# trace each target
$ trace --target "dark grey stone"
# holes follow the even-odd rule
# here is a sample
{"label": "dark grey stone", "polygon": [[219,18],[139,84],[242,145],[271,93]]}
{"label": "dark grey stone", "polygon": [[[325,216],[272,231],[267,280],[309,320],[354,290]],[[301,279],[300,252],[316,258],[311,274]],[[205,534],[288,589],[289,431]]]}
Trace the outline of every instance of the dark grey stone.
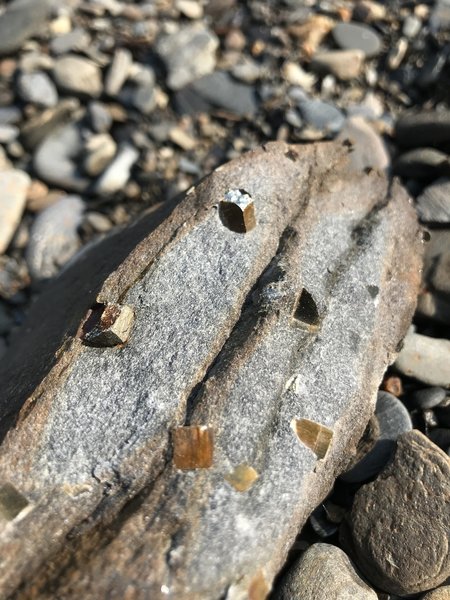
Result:
{"label": "dark grey stone", "polygon": [[396,441],[401,434],[412,429],[412,422],[408,411],[402,402],[397,398],[388,392],[380,391],[378,394],[375,412],[379,425],[380,431],[379,437],[373,448],[350,470],[341,476],[341,480],[351,483],[365,481],[378,474],[386,464],[391,456],[394,449]]}
{"label": "dark grey stone", "polygon": [[86,30],[78,27],[66,34],[55,37],[50,41],[50,48],[52,53],[56,55],[64,54],[71,51],[81,50],[87,47],[90,42],[90,37]]}
{"label": "dark grey stone", "polygon": [[427,179],[436,178],[443,175],[450,175],[450,163],[448,155],[434,148],[417,148],[401,154],[394,162],[393,167],[394,174],[405,177],[410,177],[414,179]]}
{"label": "dark grey stone", "polygon": [[26,40],[36,34],[39,33],[49,13],[51,5],[51,0],[15,0],[8,4],[5,11],[0,17],[0,55],[11,53],[19,49]]}
{"label": "dark grey stone", "polygon": [[411,395],[411,400],[416,407],[423,409],[433,408],[437,406],[444,400],[446,396],[446,392],[443,388],[439,387],[429,387],[413,392]]}
{"label": "dark grey stone", "polygon": [[402,434],[398,440],[394,458],[376,480],[363,486],[357,493],[347,523],[351,533],[352,556],[361,570],[371,582],[383,591],[403,596],[407,596],[428,590],[443,583],[450,574],[450,557],[448,543],[448,534],[450,527],[450,458],[432,442],[416,429]]}
{"label": "dark grey stone", "polygon": [[91,124],[93,130],[99,133],[104,133],[110,130],[113,121],[112,117],[110,113],[105,105],[97,101],[91,101],[88,106],[88,112]]}
{"label": "dark grey stone", "polygon": [[320,100],[305,99],[298,102],[298,107],[305,124],[306,124],[315,129],[322,131],[327,134],[333,135],[339,132],[345,123],[345,118],[343,114],[338,108],[331,104]]}
{"label": "dark grey stone", "polygon": [[440,178],[425,189],[421,195],[417,199],[417,210],[422,221],[426,223],[442,223],[446,224],[450,223],[450,178]]}
{"label": "dark grey stone", "polygon": [[442,110],[440,111],[427,111],[412,113],[404,113],[397,121],[395,127],[395,137],[397,144],[403,147],[417,148],[426,147],[444,147],[450,143],[450,110]]}
{"label": "dark grey stone", "polygon": [[[206,106],[209,113],[212,107],[218,108],[240,116],[253,115],[256,111],[257,107],[254,89],[250,86],[236,81],[227,72],[217,71],[198,80],[191,85],[188,93],[198,95],[200,99],[200,103],[195,106],[195,111],[204,109]],[[186,90],[183,90],[179,93],[181,94]]]}
{"label": "dark grey stone", "polygon": [[18,107],[14,106],[7,106],[5,107],[0,107],[0,124],[16,124],[22,119],[22,115],[21,111]]}
{"label": "dark grey stone", "polygon": [[431,430],[428,434],[428,436],[432,441],[436,445],[443,450],[446,451],[450,448],[450,428],[436,428]]}
{"label": "dark grey stone", "polygon": [[381,51],[381,39],[374,29],[364,24],[352,23],[338,23],[332,31],[332,35],[337,45],[343,49],[358,49],[363,51],[368,58],[376,55]]}

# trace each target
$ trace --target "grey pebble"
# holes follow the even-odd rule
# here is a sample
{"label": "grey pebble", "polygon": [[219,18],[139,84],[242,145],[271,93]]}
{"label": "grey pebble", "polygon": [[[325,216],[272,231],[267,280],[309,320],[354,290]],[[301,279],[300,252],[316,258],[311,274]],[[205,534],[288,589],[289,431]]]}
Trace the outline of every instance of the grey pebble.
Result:
{"label": "grey pebble", "polygon": [[21,73],[18,78],[17,83],[17,88],[19,94],[25,102],[30,102],[42,107],[52,107],[56,105],[58,101],[58,94],[55,86],[52,81],[46,73],[41,71],[42,72],[26,73]]}
{"label": "grey pebble", "polygon": [[122,189],[126,184],[130,176],[131,169],[139,157],[139,151],[128,143],[123,143],[119,148],[117,155],[100,177],[96,183],[95,190],[98,194],[104,195],[114,193]]}
{"label": "grey pebble", "polygon": [[408,15],[405,19],[403,23],[402,32],[405,37],[411,39],[417,36],[420,31],[422,27],[422,22],[417,16],[413,15]]}
{"label": "grey pebble", "polygon": [[5,125],[13,124],[17,124],[22,119],[22,115],[21,111],[18,107],[14,106],[6,106],[4,107],[0,107],[0,124]]}
{"label": "grey pebble", "polygon": [[364,118],[357,116],[347,118],[347,119],[338,136],[337,140],[342,142],[346,141],[352,144],[352,151],[350,155],[350,161],[352,166],[355,171],[360,172],[370,169],[386,170],[390,163],[390,157],[385,145],[381,137],[368,122]]}
{"label": "grey pebble", "polygon": [[14,0],[8,4],[6,9],[0,17],[0,55],[11,53],[20,49],[22,45],[27,39],[40,32],[43,25],[50,11],[51,5],[50,0]]}
{"label": "grey pebble", "polygon": [[8,144],[15,141],[19,135],[19,129],[17,126],[8,124],[0,124],[0,144]]}
{"label": "grey pebble", "polygon": [[158,41],[156,47],[158,53],[166,65],[168,71],[167,86],[173,90],[177,90],[214,70],[216,63],[216,51],[219,45],[219,41],[216,35],[200,24],[194,24],[183,28],[172,34],[161,37]]}
{"label": "grey pebble", "polygon": [[147,115],[152,112],[156,105],[155,82],[155,75],[153,70],[149,67],[139,65],[139,69],[130,83],[124,86],[119,96],[120,99],[124,104],[133,106],[143,114]]}
{"label": "grey pebble", "polygon": [[318,543],[312,545],[289,569],[275,590],[273,596],[274,600],[377,600],[377,594],[359,576],[353,564],[345,553],[339,548],[330,544]]}
{"label": "grey pebble", "polygon": [[25,207],[27,190],[30,184],[30,178],[27,173],[14,169],[9,170],[0,171],[0,254],[4,253],[12,239],[15,232],[20,222]]}
{"label": "grey pebble", "polygon": [[381,49],[381,39],[374,29],[364,24],[352,23],[338,23],[332,31],[332,35],[335,42],[339,47],[345,50],[356,49],[362,50],[367,57],[371,57],[377,55]]}
{"label": "grey pebble", "polygon": [[105,105],[97,101],[94,100],[88,103],[88,112],[91,125],[94,131],[98,133],[105,133],[109,131],[111,127],[113,121],[112,117],[110,113]]}
{"label": "grey pebble", "polygon": [[131,66],[133,62],[133,58],[131,52],[125,48],[120,48],[115,51],[113,59],[107,73],[105,80],[105,93],[111,96],[116,96],[119,92],[129,75]]}
{"label": "grey pebble", "polygon": [[338,108],[331,104],[320,100],[305,99],[298,102],[298,107],[301,115],[305,123],[311,127],[320,131],[327,135],[333,135],[338,133],[342,128],[345,122],[345,118],[343,114]]}
{"label": "grey pebble", "polygon": [[86,205],[79,196],[65,196],[38,214],[31,227],[29,244],[26,250],[26,258],[30,274],[36,281],[54,277],[65,263],[72,258],[80,246],[77,230],[82,221],[82,216]]}
{"label": "grey pebble", "polygon": [[87,48],[90,42],[90,37],[87,31],[78,27],[63,35],[55,37],[51,40],[50,45],[51,52],[56,55],[61,55],[71,51],[78,51]]}
{"label": "grey pebble", "polygon": [[430,387],[419,390],[417,390],[411,394],[411,399],[415,406],[422,409],[426,409],[433,408],[441,404],[446,397],[446,391],[442,387],[438,387]]}
{"label": "grey pebble", "polygon": [[341,475],[341,479],[349,483],[360,482],[365,481],[377,474],[381,471],[388,461],[395,447],[395,443],[398,437],[403,433],[412,429],[412,422],[408,411],[402,402],[390,393],[381,390],[378,394],[375,412],[380,428],[380,435],[373,448],[351,469],[347,472]]}
{"label": "grey pebble", "polygon": [[[212,74],[204,77],[193,83],[188,89],[182,90],[177,94],[177,105],[180,112],[191,112],[190,106],[185,104],[183,96],[192,92],[197,97],[197,101],[193,108],[193,112],[202,111],[210,112],[212,106],[240,116],[253,115],[256,111],[257,107],[255,95],[253,87],[236,81],[228,73],[221,71],[217,71]],[[198,97],[200,97],[200,105],[198,102]]]}
{"label": "grey pebble", "polygon": [[393,166],[393,170],[395,174],[405,177],[410,177],[416,179],[424,179],[435,178],[445,174],[450,174],[450,163],[448,155],[441,151],[433,148],[416,148],[400,155],[395,161]]}
{"label": "grey pebble", "polygon": [[77,165],[77,161],[84,148],[84,145],[79,125],[74,122],[52,132],[38,147],[34,155],[33,163],[36,171],[42,180],[46,182],[66,189],[80,192],[86,190],[90,183],[89,179],[81,174]]}
{"label": "grey pebble", "polygon": [[417,199],[417,210],[421,220],[426,223],[441,223],[446,224],[450,223],[450,178],[440,178],[426,188],[423,192]]}

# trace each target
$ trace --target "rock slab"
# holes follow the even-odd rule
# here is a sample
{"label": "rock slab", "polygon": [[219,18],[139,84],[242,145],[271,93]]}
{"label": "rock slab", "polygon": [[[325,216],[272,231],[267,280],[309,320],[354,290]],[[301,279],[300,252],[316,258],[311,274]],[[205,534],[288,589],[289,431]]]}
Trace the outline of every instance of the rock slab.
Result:
{"label": "rock slab", "polygon": [[[0,576],[0,595],[23,594],[70,598],[160,598],[163,590],[179,598],[258,597],[267,594],[299,530],[347,464],[373,410],[379,382],[410,322],[420,281],[422,237],[406,193],[379,172],[366,173],[352,170],[348,146],[337,143],[292,146],[280,142],[267,145],[219,168],[188,193],[167,218],[157,212],[86,252],[44,291],[29,317],[33,326],[14,336],[7,360],[0,363],[0,431],[6,436],[0,449],[0,468],[10,496],[22,510],[0,532],[0,547],[4,560]],[[136,317],[127,343],[99,348],[82,342],[93,314],[126,304]],[[252,209],[252,225],[237,233],[232,221]],[[236,197],[235,209],[225,216],[218,204]]]}

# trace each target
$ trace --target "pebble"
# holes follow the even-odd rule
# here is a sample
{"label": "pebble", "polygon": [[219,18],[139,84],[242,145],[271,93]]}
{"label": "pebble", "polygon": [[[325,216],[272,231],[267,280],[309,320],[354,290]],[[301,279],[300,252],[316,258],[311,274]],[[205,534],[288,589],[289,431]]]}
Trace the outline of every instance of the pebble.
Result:
{"label": "pebble", "polygon": [[202,18],[203,14],[203,7],[201,3],[196,0],[176,0],[175,5],[176,9],[180,11],[185,17],[192,19],[198,19]]}
{"label": "pebble", "polygon": [[416,207],[421,220],[426,223],[441,223],[446,224],[450,223],[450,178],[440,178],[426,188],[423,192],[417,199]]}
{"label": "pebble", "polygon": [[377,600],[377,594],[361,579],[349,558],[340,548],[329,544],[317,543],[309,547],[303,554],[290,568],[275,590],[274,595],[274,600],[344,600],[348,599],[357,600]]}
{"label": "pebble", "polygon": [[81,51],[87,48],[91,42],[91,39],[88,32],[82,28],[74,28],[70,33],[53,38],[50,43],[50,49],[53,54],[60,55],[73,51]]}
{"label": "pebble", "polygon": [[402,349],[395,363],[395,367],[403,374],[416,379],[426,384],[447,388],[450,387],[450,341],[445,339],[434,338],[415,333],[410,330],[404,340]]}
{"label": "pebble", "polygon": [[69,121],[72,115],[76,112],[80,105],[78,99],[72,98],[60,100],[57,106],[45,110],[32,117],[24,123],[21,129],[21,139],[28,150],[33,150],[48,136],[63,124]]}
{"label": "pebble", "polygon": [[0,124],[17,124],[21,120],[22,116],[21,110],[15,106],[8,106],[4,107],[0,107]]}
{"label": "pebble", "polygon": [[402,402],[392,394],[381,390],[378,394],[375,412],[379,426],[379,436],[373,448],[353,467],[347,472],[341,475],[341,480],[350,483],[366,481],[381,471],[388,461],[395,447],[396,441],[401,434],[412,429],[412,422],[408,411]]}
{"label": "pebble", "polygon": [[434,444],[443,450],[447,452],[450,447],[450,428],[434,428],[429,432],[428,436]]}
{"label": "pebble", "polygon": [[[256,112],[257,108],[256,100],[253,87],[247,85],[236,81],[227,72],[217,71],[212,74],[205,76],[194,83],[186,90],[184,90],[177,95],[177,105],[179,112],[190,114],[197,112],[211,112],[211,106],[222,109],[235,115],[241,116],[252,115]],[[183,93],[193,94],[197,98],[192,105],[189,100]],[[200,103],[197,102],[199,97]]]}
{"label": "pebble", "polygon": [[77,165],[77,161],[84,148],[84,144],[81,133],[80,127],[74,122],[54,131],[48,136],[44,140],[35,151],[33,164],[35,169],[40,178],[47,183],[62,187],[64,189],[76,191],[80,192],[86,190],[90,184],[90,180],[82,175],[79,170]]}
{"label": "pebble", "polygon": [[125,88],[119,98],[125,103],[135,107],[143,114],[148,114],[152,112],[156,106],[157,102],[154,71],[148,67],[140,65],[133,77],[131,86]]}
{"label": "pebble", "polygon": [[419,294],[417,307],[416,311],[419,316],[428,318],[444,324],[450,325],[450,301],[449,299],[426,289]]}
{"label": "pebble", "polygon": [[424,258],[424,276],[427,284],[434,291],[440,293],[443,297],[450,296],[450,233],[449,229],[437,230],[430,231],[430,239],[426,246]]}
{"label": "pebble", "polygon": [[331,73],[341,80],[346,81],[356,78],[361,74],[364,64],[365,56],[364,52],[358,49],[352,49],[350,50],[345,50],[323,51],[315,53],[312,59],[311,64],[312,69],[321,72]]}
{"label": "pebble", "polygon": [[53,71],[53,75],[58,88],[65,92],[96,98],[102,93],[103,86],[102,83],[101,72],[98,66],[90,60],[76,55],[68,55],[57,59]]}
{"label": "pebble", "polygon": [[332,104],[319,100],[307,99],[298,101],[298,107],[301,115],[306,124],[316,130],[323,132],[324,136],[332,136],[341,130],[345,122],[345,118],[341,111]]}
{"label": "pebble", "polygon": [[133,60],[131,52],[125,48],[119,48],[115,53],[105,79],[105,93],[111,96],[116,96],[119,92],[129,75]]}
{"label": "pebble", "polygon": [[393,167],[394,174],[404,177],[409,177],[415,179],[430,179],[439,177],[441,175],[450,175],[450,163],[448,155],[434,148],[416,148],[400,155],[395,161]]}
{"label": "pebble", "polygon": [[85,146],[86,154],[83,164],[85,170],[90,176],[94,177],[101,174],[114,157],[117,149],[115,141],[108,133],[93,135],[87,142]]}
{"label": "pebble", "polygon": [[0,17],[0,55],[8,54],[20,49],[23,43],[29,38],[40,32],[43,25],[50,11],[51,5],[50,0],[14,0],[8,4],[6,9]]}
{"label": "pebble", "polygon": [[19,130],[17,126],[6,124],[0,124],[0,143],[4,144],[8,144],[14,141],[18,138],[19,134]]}
{"label": "pebble", "polygon": [[216,51],[219,45],[219,41],[216,35],[200,24],[194,24],[183,28],[172,34],[161,37],[157,43],[157,51],[167,67],[168,75],[166,82],[170,89],[178,90],[199,78],[212,72],[216,64]]}
{"label": "pebble", "polygon": [[303,87],[302,88],[307,91],[310,91],[314,85],[316,81],[316,77],[312,74],[305,71],[301,66],[294,62],[286,61],[283,65],[282,70],[282,74],[286,81],[292,85]]}
{"label": "pebble", "polygon": [[414,391],[411,395],[411,400],[415,406],[422,409],[426,409],[433,408],[441,404],[446,397],[446,391],[441,387],[428,387],[423,389]]}
{"label": "pebble", "polygon": [[389,167],[390,161],[389,154],[382,139],[373,128],[363,117],[355,116],[347,119],[336,140],[343,142],[347,140],[351,142],[353,146],[350,158],[351,163],[354,170],[360,172],[369,169],[374,169],[385,170]]}
{"label": "pebble", "polygon": [[0,146],[0,171],[3,171],[13,169],[13,166],[11,162],[8,158],[4,149],[3,146]]}
{"label": "pebble", "polygon": [[413,15],[408,15],[405,19],[403,23],[402,32],[405,37],[411,39],[417,36],[420,31],[422,27],[422,22],[417,16]]}
{"label": "pebble", "polygon": [[352,16],[355,20],[362,21],[368,23],[375,21],[385,20],[386,15],[386,8],[383,4],[376,2],[372,0],[360,0],[354,7]]}
{"label": "pebble", "polygon": [[332,29],[332,35],[335,42],[342,50],[352,50],[356,49],[360,50],[368,57],[376,56],[381,51],[381,40],[377,33],[370,27],[366,25],[355,23],[339,23]]}
{"label": "pebble", "polygon": [[52,107],[56,105],[58,101],[58,94],[56,88],[48,75],[44,72],[35,72],[33,73],[22,73],[18,76],[17,85],[18,93],[25,102],[30,102],[42,107]]}
{"label": "pebble", "polygon": [[123,143],[120,147],[115,158],[104,172],[96,183],[95,190],[98,194],[103,195],[111,194],[123,189],[127,182],[130,176],[131,169],[139,157],[139,153],[134,147],[127,143]]}
{"label": "pebble", "polygon": [[5,170],[0,172],[0,254],[4,253],[12,239],[21,219],[25,207],[27,191],[31,182],[30,178],[25,172],[18,170]]}
{"label": "pebble", "polygon": [[450,459],[419,431],[413,430],[400,435],[394,458],[376,480],[361,487],[356,495],[348,521],[356,562],[371,583],[386,592],[402,596],[425,591],[442,583],[450,574],[450,559],[448,544],[448,532],[450,528]]}
{"label": "pebble", "polygon": [[92,129],[98,133],[105,133],[109,131],[112,125],[112,117],[107,107],[103,104],[94,100],[89,103],[88,107],[88,111],[90,122]]}
{"label": "pebble", "polygon": [[80,247],[80,240],[76,231],[81,223],[85,205],[79,196],[64,196],[58,201],[39,213],[33,222],[30,233],[30,240],[26,252],[26,259],[30,274],[34,280],[44,280],[55,276],[63,265],[69,261]]}
{"label": "pebble", "polygon": [[450,110],[443,110],[441,111],[428,111],[413,113],[404,113],[397,121],[395,127],[395,137],[396,141],[400,146],[413,148],[428,147],[439,147],[448,143],[450,139]]}
{"label": "pebble", "polygon": [[89,224],[96,232],[101,233],[105,233],[112,228],[112,224],[108,217],[101,213],[95,212],[89,212],[85,214],[85,222]]}
{"label": "pebble", "polygon": [[441,587],[436,589],[430,592],[429,592],[423,596],[422,600],[450,600],[450,586],[443,586]]}
{"label": "pebble", "polygon": [[21,259],[16,259],[5,255],[0,257],[0,296],[5,299],[13,303],[16,301],[21,290],[27,286],[30,282],[28,271],[25,261]]}

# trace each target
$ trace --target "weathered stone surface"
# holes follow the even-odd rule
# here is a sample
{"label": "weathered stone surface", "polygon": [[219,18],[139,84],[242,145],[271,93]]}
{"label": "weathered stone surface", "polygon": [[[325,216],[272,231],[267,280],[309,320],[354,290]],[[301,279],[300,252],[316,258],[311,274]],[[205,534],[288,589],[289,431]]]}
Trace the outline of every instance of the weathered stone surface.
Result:
{"label": "weathered stone surface", "polygon": [[[3,562],[0,578],[0,593],[7,596],[22,586],[20,594],[70,598],[159,598],[162,594],[197,599],[266,595],[299,529],[345,467],[373,410],[378,384],[410,322],[420,279],[421,233],[406,194],[379,173],[350,172],[347,147],[337,144],[294,146],[274,142],[220,168],[189,192],[166,221],[157,213],[85,253],[43,293],[29,315],[33,327],[16,334],[7,358],[0,366],[2,433],[15,420],[0,449],[1,474],[31,505],[0,533]],[[126,304],[134,310],[135,322],[128,343],[117,348],[86,347],[77,334],[89,308],[96,304]],[[212,466],[207,468],[191,439],[188,453],[200,468],[178,470],[173,460],[173,432],[181,426],[211,431]],[[219,218],[218,204],[231,189],[244,189],[254,201],[256,226],[243,234],[230,230]],[[298,438],[292,424],[305,418],[332,431],[331,445],[322,460]]]}
{"label": "weathered stone surface", "polygon": [[441,587],[436,589],[428,593],[424,596],[422,600],[450,600],[450,586],[443,586]]}
{"label": "weathered stone surface", "polygon": [[375,481],[364,486],[357,493],[348,522],[351,530],[354,554],[357,564],[371,581],[385,591],[402,596],[428,590],[444,582],[450,574],[450,558],[448,544],[448,534],[450,526],[450,458],[416,429],[400,436],[394,459]]}
{"label": "weathered stone surface", "polygon": [[338,547],[322,543],[318,543],[311,546],[294,565],[282,581],[275,595],[275,600],[377,600],[377,594],[359,576],[347,555]]}

